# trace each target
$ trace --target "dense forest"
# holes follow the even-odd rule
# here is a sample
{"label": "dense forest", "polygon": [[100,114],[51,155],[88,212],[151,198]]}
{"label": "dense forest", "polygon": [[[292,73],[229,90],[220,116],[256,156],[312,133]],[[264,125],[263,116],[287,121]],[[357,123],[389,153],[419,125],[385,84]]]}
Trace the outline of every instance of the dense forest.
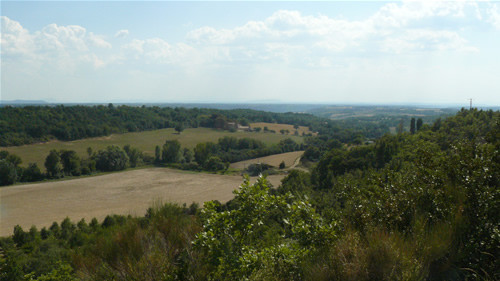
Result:
{"label": "dense forest", "polygon": [[454,116],[408,132],[383,136],[371,144],[343,145],[333,138],[313,138],[308,142],[317,144],[306,161],[314,163],[311,173],[293,170],[283,181],[280,187],[273,189],[264,177],[253,184],[245,181],[235,193],[235,198],[227,203],[207,202],[202,209],[194,204],[188,207],[169,204],[152,206],[143,217],[108,216],[103,222],[82,220],[76,223],[67,219],[48,228],[24,230],[17,225],[12,236],[0,239],[0,280],[496,280],[500,279],[500,265],[497,255],[500,248],[499,216],[500,206],[500,112],[473,110],[460,111]]}
{"label": "dense forest", "polygon": [[107,107],[103,105],[91,106],[66,106],[62,105],[52,106],[34,106],[16,107],[8,106],[0,107],[0,146],[13,146],[47,141],[53,139],[66,141],[91,137],[106,136],[113,133],[133,132],[166,128],[186,128],[205,127],[223,129],[230,120],[247,126],[249,122],[267,122],[306,126],[324,135],[334,135],[343,142],[347,142],[355,135],[361,135],[370,138],[378,137],[388,132],[389,128],[385,125],[378,125],[373,123],[360,125],[350,124],[345,124],[303,113],[276,113],[243,109],[223,110],[203,108],[176,108],[152,106],[116,106],[110,103]]}

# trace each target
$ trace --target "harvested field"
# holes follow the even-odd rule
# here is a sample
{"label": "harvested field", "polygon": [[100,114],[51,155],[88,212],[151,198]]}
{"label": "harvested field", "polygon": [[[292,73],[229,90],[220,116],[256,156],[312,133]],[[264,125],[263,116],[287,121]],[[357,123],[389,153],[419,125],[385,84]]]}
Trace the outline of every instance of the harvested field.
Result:
{"label": "harvested field", "polygon": [[[266,127],[270,130],[274,130],[276,133],[281,135],[280,130],[289,130],[289,132],[288,136],[293,136],[295,131],[294,127],[293,125],[285,124],[269,123],[262,122],[258,123],[251,123],[250,126],[253,129],[260,127],[263,133],[264,127]],[[308,127],[304,126],[300,126],[297,130],[301,137],[303,133],[307,134],[312,133],[313,135],[317,135],[314,132],[310,131]]]}
{"label": "harvested field", "polygon": [[[94,216],[101,221],[109,214],[129,214],[143,216],[148,208],[156,201],[183,203],[190,204],[195,201],[201,203],[211,200],[217,200],[225,202],[233,198],[232,190],[237,189],[242,182],[242,176],[233,176],[187,172],[163,168],[149,168],[63,181],[49,182],[12,186],[0,188],[0,236],[11,235],[14,226],[18,224],[27,230],[34,224],[38,229],[49,226],[56,220],[59,224],[66,216],[75,222],[84,217],[88,223]],[[275,175],[267,177],[275,187],[279,186],[282,175]]]}
{"label": "harvested field", "polygon": [[239,138],[247,137],[262,141],[268,145],[279,143],[280,140],[290,137],[297,143],[302,143],[302,137],[277,134],[249,132],[233,132],[204,128],[190,128],[186,129],[180,134],[175,133],[174,128],[158,130],[110,135],[106,137],[91,138],[80,140],[64,142],[62,141],[53,141],[45,143],[0,148],[0,150],[6,150],[10,153],[20,156],[23,162],[21,165],[26,166],[30,163],[37,163],[40,169],[45,170],[44,162],[51,149],[61,150],[63,149],[76,151],[80,157],[87,158],[87,148],[90,147],[95,151],[105,148],[110,145],[117,145],[121,147],[128,144],[152,156],[157,145],[162,146],[166,140],[178,140],[183,147],[192,148],[198,143],[210,141],[217,142],[219,138],[226,136],[233,136]]}
{"label": "harvested field", "polygon": [[286,169],[295,164],[296,160],[300,158],[305,151],[294,151],[296,152],[291,152],[279,154],[272,155],[248,160],[237,162],[230,164],[230,168],[239,169],[243,170],[251,164],[264,163],[276,167],[278,167],[281,162],[285,160]]}

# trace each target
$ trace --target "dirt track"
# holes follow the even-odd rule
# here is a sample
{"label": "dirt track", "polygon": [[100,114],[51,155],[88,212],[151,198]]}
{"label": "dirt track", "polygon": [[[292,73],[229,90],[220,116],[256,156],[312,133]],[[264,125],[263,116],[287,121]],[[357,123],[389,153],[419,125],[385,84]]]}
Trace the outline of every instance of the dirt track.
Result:
{"label": "dirt track", "polygon": [[[150,168],[98,176],[64,181],[50,182],[5,187],[0,189],[0,236],[12,235],[13,226],[20,224],[26,231],[34,224],[40,229],[44,226],[50,226],[55,220],[59,223],[67,216],[76,222],[84,217],[87,221],[95,217],[101,220],[108,214],[129,214],[141,216],[145,214],[146,209],[155,201],[184,203],[203,202],[216,199],[224,203],[234,197],[232,191],[242,183],[242,177],[178,171],[164,168]],[[274,186],[278,186],[284,175],[275,175],[267,177]]]}

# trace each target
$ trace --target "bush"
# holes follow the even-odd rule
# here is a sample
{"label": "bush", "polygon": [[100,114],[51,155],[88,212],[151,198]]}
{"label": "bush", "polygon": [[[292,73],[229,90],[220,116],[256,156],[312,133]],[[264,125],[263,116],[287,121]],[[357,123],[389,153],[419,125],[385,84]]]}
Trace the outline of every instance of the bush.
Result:
{"label": "bush", "polygon": [[226,169],[227,166],[226,165],[219,157],[215,156],[210,156],[205,163],[204,168],[209,171],[217,171]]}
{"label": "bush", "polygon": [[58,178],[62,177],[63,167],[61,163],[59,153],[55,150],[51,150],[46,158],[45,163],[44,162],[47,174],[47,177],[52,178]]}
{"label": "bush", "polygon": [[17,170],[15,166],[11,163],[4,159],[0,160],[0,185],[9,185],[15,183],[17,179]]}
{"label": "bush", "polygon": [[117,146],[108,146],[105,151],[100,150],[95,157],[96,165],[96,169],[103,171],[118,171],[127,168],[129,162],[129,158],[124,150]]}
{"label": "bush", "polygon": [[23,173],[22,180],[22,181],[29,182],[39,181],[44,179],[44,175],[43,174],[39,168],[36,163],[30,163],[26,169],[25,168]]}
{"label": "bush", "polygon": [[181,158],[181,147],[180,143],[176,140],[167,140],[163,146],[162,155],[162,162],[167,163],[178,163]]}
{"label": "bush", "polygon": [[268,170],[272,168],[273,167],[269,165],[264,163],[259,163],[261,164],[250,164],[247,168],[246,170],[250,176],[257,176]]}

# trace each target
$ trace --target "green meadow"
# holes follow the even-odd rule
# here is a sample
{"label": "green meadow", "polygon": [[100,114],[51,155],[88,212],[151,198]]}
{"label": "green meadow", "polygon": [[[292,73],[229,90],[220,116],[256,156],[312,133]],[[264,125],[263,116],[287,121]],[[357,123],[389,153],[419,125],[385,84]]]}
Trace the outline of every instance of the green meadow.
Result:
{"label": "green meadow", "polygon": [[303,139],[299,136],[284,135],[277,133],[249,132],[233,132],[218,130],[207,128],[188,128],[179,134],[172,128],[158,130],[118,134],[114,134],[106,137],[92,138],[67,142],[59,141],[11,147],[6,147],[0,148],[0,150],[6,150],[10,153],[20,156],[23,162],[21,166],[26,166],[30,163],[37,163],[40,168],[44,170],[44,161],[50,150],[54,149],[59,150],[74,150],[82,157],[86,157],[87,153],[87,148],[91,147],[93,151],[97,151],[111,145],[117,145],[121,147],[128,144],[150,155],[154,155],[154,150],[157,145],[161,145],[167,140],[178,140],[183,147],[192,148],[198,143],[210,141],[217,142],[219,138],[226,136],[233,136],[239,138],[247,137],[262,141],[268,145],[277,144],[281,139],[290,138],[298,143],[302,143]]}

